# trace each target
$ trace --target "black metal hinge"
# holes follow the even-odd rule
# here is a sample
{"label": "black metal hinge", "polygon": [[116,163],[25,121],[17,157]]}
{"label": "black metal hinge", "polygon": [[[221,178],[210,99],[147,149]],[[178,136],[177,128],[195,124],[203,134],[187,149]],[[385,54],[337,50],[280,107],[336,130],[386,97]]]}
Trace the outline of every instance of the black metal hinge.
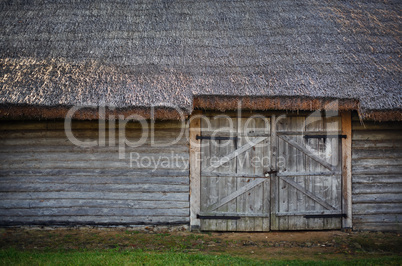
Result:
{"label": "black metal hinge", "polygon": [[330,138],[345,138],[346,140],[347,136],[348,135],[305,135],[302,137],[306,139],[317,138],[325,138],[323,139]]}
{"label": "black metal hinge", "polygon": [[315,215],[308,215],[302,216],[307,219],[316,218],[347,218],[347,214],[319,214]]}
{"label": "black metal hinge", "polygon": [[242,218],[239,216],[202,216],[197,214],[197,219],[214,219],[231,220],[238,220]]}

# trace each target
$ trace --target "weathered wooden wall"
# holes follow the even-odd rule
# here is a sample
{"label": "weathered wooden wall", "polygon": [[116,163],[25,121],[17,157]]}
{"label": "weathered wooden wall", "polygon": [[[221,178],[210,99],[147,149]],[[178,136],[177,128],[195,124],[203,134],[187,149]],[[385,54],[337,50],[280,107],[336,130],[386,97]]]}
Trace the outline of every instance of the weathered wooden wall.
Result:
{"label": "weathered wooden wall", "polygon": [[[64,131],[63,122],[6,122],[2,121],[0,127],[0,225],[34,224],[65,225],[74,224],[125,225],[148,224],[183,224],[189,222],[189,193],[188,142],[185,135],[178,140],[176,144],[164,147],[152,146],[149,136],[146,143],[137,148],[125,146],[125,159],[119,159],[118,152],[119,132],[113,126],[111,130],[107,129],[104,146],[82,148],[74,145],[67,138]],[[154,140],[158,144],[168,144],[178,136],[182,126],[177,122],[157,122],[155,126]],[[73,135],[82,141],[99,140],[98,122],[74,121],[73,126]],[[140,167],[135,161],[130,168],[130,152],[140,153],[141,158],[162,159],[157,170],[153,171],[155,164],[145,159]],[[139,139],[141,132],[138,124],[127,124],[127,139],[134,141]],[[167,164],[168,158],[178,157],[178,163]]]}
{"label": "weathered wooden wall", "polygon": [[353,230],[372,230],[377,231],[398,230],[402,230],[402,122],[377,123],[364,121],[364,125],[360,123],[356,117],[352,123],[352,174]]}

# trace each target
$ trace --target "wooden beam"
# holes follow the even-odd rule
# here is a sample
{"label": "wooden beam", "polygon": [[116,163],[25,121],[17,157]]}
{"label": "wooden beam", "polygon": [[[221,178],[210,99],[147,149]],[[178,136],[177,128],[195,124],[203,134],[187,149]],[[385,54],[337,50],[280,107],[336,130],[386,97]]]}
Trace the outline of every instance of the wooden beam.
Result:
{"label": "wooden beam", "polygon": [[208,168],[203,171],[207,172],[211,172],[217,168],[228,162],[232,159],[243,153],[249,149],[253,147],[259,143],[268,138],[266,137],[260,137],[256,139],[248,142],[244,145],[232,152],[220,159],[220,160],[217,164],[209,166]]}
{"label": "wooden beam", "polygon": [[202,171],[201,174],[204,177],[231,177],[248,178],[269,178],[262,175],[257,175],[242,173],[224,173],[212,172],[208,172]]}
{"label": "wooden beam", "polygon": [[329,163],[323,159],[319,157],[311,151],[301,145],[288,137],[283,135],[279,136],[278,137],[285,141],[292,146],[301,151],[309,157],[322,165],[326,168],[332,171],[334,166]]}
{"label": "wooden beam", "polygon": [[275,214],[279,217],[286,216],[298,216],[311,215],[315,215],[332,214],[342,214],[340,210],[326,210],[322,211],[302,211],[296,212],[298,211],[288,212],[279,212]]}
{"label": "wooden beam", "polygon": [[342,191],[343,195],[342,206],[343,211],[348,216],[342,220],[342,225],[343,229],[352,229],[352,167],[352,132],[351,111],[347,112],[342,112],[341,114],[342,134],[347,136],[347,138],[342,140]]}
{"label": "wooden beam", "polygon": [[201,134],[201,121],[200,117],[202,113],[199,111],[194,111],[190,119],[189,137],[190,145],[190,230],[194,230],[196,231],[200,230],[200,220],[196,218],[200,211],[200,189],[201,185],[200,174],[201,165],[200,158],[200,141],[196,140],[196,136]]}
{"label": "wooden beam", "polygon": [[261,213],[253,213],[235,212],[201,212],[200,215],[205,216],[228,216],[247,217],[256,217],[265,218],[269,218],[270,215],[269,214]]}
{"label": "wooden beam", "polygon": [[296,189],[324,207],[329,210],[336,210],[336,208],[329,204],[319,197],[315,195],[298,184],[288,178],[284,177],[280,177],[281,179]]}
{"label": "wooden beam", "polygon": [[277,174],[277,176],[284,177],[288,177],[305,176],[326,176],[341,175],[341,173],[339,172],[281,172]]}
{"label": "wooden beam", "polygon": [[265,181],[265,179],[257,179],[248,183],[244,186],[240,188],[234,192],[223,198],[219,201],[212,205],[208,207],[208,211],[213,211],[227,203],[236,198],[242,194],[255,187]]}
{"label": "wooden beam", "polygon": [[[271,179],[270,204],[271,213],[270,218],[270,230],[279,230],[279,220],[276,215],[279,210],[279,181],[275,174],[273,174]],[[278,150],[277,143],[278,139],[277,138],[276,124],[277,120],[275,115],[271,115],[271,140],[270,151],[271,165],[271,169],[278,170],[277,163]]]}

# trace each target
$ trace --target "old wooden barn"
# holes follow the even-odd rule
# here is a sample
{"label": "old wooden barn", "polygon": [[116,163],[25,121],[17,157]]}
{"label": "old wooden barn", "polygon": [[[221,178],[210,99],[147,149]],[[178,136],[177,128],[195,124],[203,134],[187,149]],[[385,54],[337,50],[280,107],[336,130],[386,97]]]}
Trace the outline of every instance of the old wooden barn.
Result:
{"label": "old wooden barn", "polygon": [[228,231],[313,230],[339,229],[397,231],[402,229],[402,177],[401,2],[396,0],[384,1],[290,1],[175,1],[64,1],[52,2],[34,0],[30,1],[2,1],[0,8],[0,226],[39,225],[97,225],[101,226],[186,225],[192,230]]}

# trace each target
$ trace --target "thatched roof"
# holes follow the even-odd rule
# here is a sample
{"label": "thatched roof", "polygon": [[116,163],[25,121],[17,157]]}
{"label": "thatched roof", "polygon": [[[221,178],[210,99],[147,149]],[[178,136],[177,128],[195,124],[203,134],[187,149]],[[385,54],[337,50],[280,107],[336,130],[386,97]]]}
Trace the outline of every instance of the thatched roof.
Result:
{"label": "thatched roof", "polygon": [[[0,2],[0,117],[10,117],[18,110],[34,108],[67,108],[74,105],[96,106],[101,105],[113,106],[120,110],[143,109],[153,105],[178,106],[188,114],[195,108],[213,108],[209,97],[225,102],[226,97],[241,99],[266,99],[266,105],[260,103],[258,109],[306,109],[310,100],[342,99],[352,109],[358,109],[363,117],[402,120],[401,59],[401,16],[402,4],[400,0],[341,1],[323,0],[239,1],[185,0],[140,1],[118,0],[111,3],[102,0],[70,1],[10,0]],[[269,99],[277,99],[277,106],[269,106]],[[280,105],[282,99],[287,101],[288,105]]]}

